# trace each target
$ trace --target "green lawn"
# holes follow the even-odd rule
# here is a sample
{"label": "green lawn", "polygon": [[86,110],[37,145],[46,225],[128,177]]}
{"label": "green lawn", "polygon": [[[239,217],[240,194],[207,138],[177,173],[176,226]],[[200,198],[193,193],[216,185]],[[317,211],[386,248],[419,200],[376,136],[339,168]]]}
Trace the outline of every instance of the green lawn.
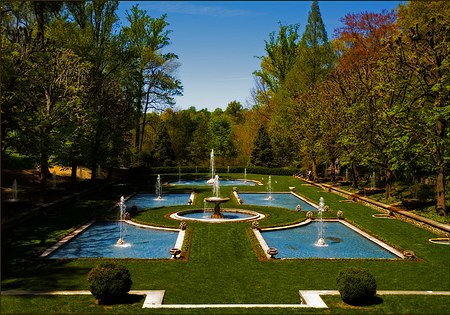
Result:
{"label": "green lawn", "polygon": [[[419,259],[413,260],[381,260],[377,259],[353,260],[304,259],[300,260],[271,260],[261,259],[261,250],[254,240],[250,222],[220,224],[188,223],[189,244],[185,247],[182,260],[142,260],[124,259],[119,262],[128,267],[132,275],[134,290],[166,289],[164,304],[221,303],[288,303],[299,303],[299,290],[336,290],[335,278],[341,269],[353,266],[367,268],[375,276],[379,290],[419,290],[450,291],[450,246],[431,244],[428,239],[437,236],[426,230],[399,220],[376,219],[371,216],[377,211],[358,204],[345,202],[343,198],[313,186],[305,185],[293,177],[272,175],[273,191],[288,191],[288,186],[295,186],[297,192],[317,203],[321,195],[330,209],[324,216],[336,217],[336,211],[343,210],[346,219],[402,251],[407,250],[413,251]],[[154,191],[149,183],[145,182],[141,186],[133,185],[114,186],[88,200],[82,201],[60,210],[60,215],[55,217],[43,217],[24,223],[21,227],[2,232],[2,290],[84,290],[88,288],[86,279],[88,271],[101,260],[90,259],[53,261],[36,258],[36,253],[42,251],[57,239],[91,216],[94,210],[106,209],[120,198],[120,194],[127,195],[136,189]],[[280,313],[430,313],[449,313],[450,297],[398,296],[382,296],[382,303],[364,308],[353,308],[342,303],[339,297],[324,297],[330,310],[244,309],[202,309],[200,313]],[[2,297],[1,312],[67,313],[76,310],[83,313],[99,312],[136,313],[199,313],[191,310],[141,310],[142,302],[137,302],[125,305],[98,306],[92,296],[76,297]],[[223,207],[250,208],[265,213],[267,218],[260,222],[261,227],[290,224],[304,219],[305,213],[273,208],[238,205],[233,198]],[[168,218],[170,214],[187,206],[147,210],[136,217],[135,221],[164,226],[178,227],[179,223]],[[203,197],[211,195],[211,189],[204,187],[198,189],[199,195],[193,208],[203,208]],[[265,186],[241,187],[241,191],[265,191]],[[221,196],[231,196],[232,187],[221,187]],[[247,176],[267,183],[268,177],[259,175]]]}

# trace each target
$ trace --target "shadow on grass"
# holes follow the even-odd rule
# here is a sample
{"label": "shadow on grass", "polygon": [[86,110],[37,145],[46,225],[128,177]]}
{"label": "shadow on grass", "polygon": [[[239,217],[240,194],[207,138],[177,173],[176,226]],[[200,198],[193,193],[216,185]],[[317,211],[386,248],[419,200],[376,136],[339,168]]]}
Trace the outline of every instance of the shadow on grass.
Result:
{"label": "shadow on grass", "polygon": [[133,294],[128,293],[128,294],[118,299],[112,303],[108,304],[110,305],[121,304],[133,304],[141,302],[143,302],[144,296],[145,295]]}
{"label": "shadow on grass", "polygon": [[378,296],[375,296],[371,298],[370,299],[358,302],[353,302],[343,301],[348,305],[360,307],[371,306],[378,305],[383,303],[383,299],[382,298]]}
{"label": "shadow on grass", "polygon": [[64,261],[44,259],[33,259],[31,260],[22,260],[8,261],[8,268],[2,271],[2,290],[10,290],[14,289],[46,291],[47,290],[79,290],[80,279],[87,277],[90,267],[69,265]]}

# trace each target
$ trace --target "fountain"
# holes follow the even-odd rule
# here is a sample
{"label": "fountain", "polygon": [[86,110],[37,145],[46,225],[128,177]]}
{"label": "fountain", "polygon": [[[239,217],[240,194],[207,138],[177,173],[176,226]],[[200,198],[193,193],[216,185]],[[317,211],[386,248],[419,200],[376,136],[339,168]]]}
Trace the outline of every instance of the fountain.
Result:
{"label": "fountain", "polygon": [[162,196],[162,191],[161,178],[159,174],[157,175],[157,179],[155,187],[156,200],[162,200],[161,194]]}
{"label": "fountain", "polygon": [[124,235],[125,233],[124,221],[126,216],[126,211],[125,213],[126,206],[125,201],[123,196],[121,196],[119,204],[119,216],[120,214],[119,221],[120,219],[119,226],[119,238],[117,241],[116,245],[125,245]]}
{"label": "fountain", "polygon": [[14,179],[12,187],[12,196],[11,201],[17,201],[18,199],[18,190],[17,181],[18,180]]}
{"label": "fountain", "polygon": [[2,204],[15,207],[21,207],[30,204],[30,200],[28,199],[24,199],[24,198],[21,194],[21,198],[19,198],[19,191],[21,192],[24,190],[19,188],[18,182],[15,178],[13,181],[12,187],[8,189],[5,189],[5,191],[8,195],[8,198],[4,199],[2,197]]}
{"label": "fountain", "polygon": [[206,202],[210,202],[215,204],[214,208],[214,212],[211,216],[211,218],[223,218],[223,214],[221,213],[220,204],[226,202],[230,200],[230,198],[223,198],[219,197],[219,176],[215,174],[213,185],[213,195],[212,197],[208,197],[203,200]]}
{"label": "fountain", "polygon": [[371,188],[374,189],[376,188],[376,178],[375,173],[374,171],[371,177]]}
{"label": "fountain", "polygon": [[271,176],[269,176],[268,183],[268,189],[269,195],[267,199],[268,200],[273,200],[272,193],[272,187]]}
{"label": "fountain", "polygon": [[324,198],[322,197],[320,197],[319,205],[318,209],[319,219],[319,237],[315,245],[320,247],[327,246],[327,245],[323,236],[323,222],[322,213],[324,209]]}
{"label": "fountain", "polygon": [[215,177],[215,173],[214,156],[214,151],[212,148],[210,156],[210,160],[211,178],[206,182],[209,184],[214,184]]}
{"label": "fountain", "polygon": [[247,171],[245,167],[244,169],[244,183],[248,182],[247,181]]}

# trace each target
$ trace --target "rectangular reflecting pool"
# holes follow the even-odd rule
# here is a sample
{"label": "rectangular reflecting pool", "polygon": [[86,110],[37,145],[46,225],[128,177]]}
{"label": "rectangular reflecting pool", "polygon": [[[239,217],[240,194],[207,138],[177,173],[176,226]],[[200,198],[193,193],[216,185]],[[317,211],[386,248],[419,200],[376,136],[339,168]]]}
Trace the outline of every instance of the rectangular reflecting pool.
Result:
{"label": "rectangular reflecting pool", "polygon": [[244,204],[263,206],[268,206],[286,208],[292,210],[296,210],[296,206],[299,205],[302,207],[302,211],[317,211],[317,209],[312,205],[290,193],[239,193],[239,197],[244,200]]}
{"label": "rectangular reflecting pool", "polygon": [[143,228],[122,222],[123,224],[125,245],[116,245],[119,236],[120,226],[117,220],[112,222],[95,222],[82,232],[60,247],[50,254],[48,258],[58,259],[91,258],[170,258],[169,249],[174,248],[179,232],[147,228]]}
{"label": "rectangular reflecting pool", "polygon": [[187,205],[190,197],[189,193],[162,194],[161,199],[158,199],[155,194],[150,194],[140,193],[133,196],[125,202],[128,210],[134,205],[135,205],[139,208],[137,209],[154,208],[171,206],[180,205]]}
{"label": "rectangular reflecting pool", "polygon": [[291,228],[277,230],[261,231],[261,234],[269,247],[274,247],[278,249],[278,253],[277,258],[399,258],[395,254],[368,239],[340,222],[329,222],[325,221],[323,224],[323,235],[325,240],[326,246],[315,246],[318,239],[320,224],[319,222],[311,222],[304,225]]}

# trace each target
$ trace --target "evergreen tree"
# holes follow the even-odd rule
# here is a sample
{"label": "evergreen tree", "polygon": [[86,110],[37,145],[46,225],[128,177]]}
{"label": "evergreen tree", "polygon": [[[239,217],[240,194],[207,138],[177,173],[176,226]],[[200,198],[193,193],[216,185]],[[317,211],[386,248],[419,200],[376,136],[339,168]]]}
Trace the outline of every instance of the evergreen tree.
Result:
{"label": "evergreen tree", "polygon": [[157,130],[155,141],[152,152],[153,162],[154,160],[154,166],[175,166],[175,154],[173,149],[172,144],[167,128],[163,125]]}
{"label": "evergreen tree", "polygon": [[203,162],[208,161],[210,154],[210,145],[209,143],[210,139],[209,120],[209,116],[204,113],[201,117],[196,129],[193,133],[192,140],[188,146],[187,151],[189,152],[188,157],[191,163],[193,163],[196,165],[201,165]]}
{"label": "evergreen tree", "polygon": [[304,163],[311,164],[316,178],[317,150],[311,149],[316,146],[321,136],[318,124],[320,117],[316,116],[329,104],[317,102],[322,98],[318,98],[316,85],[323,81],[332,69],[335,61],[335,54],[333,48],[329,42],[317,1],[315,0],[312,4],[308,17],[308,22],[297,49],[297,59],[292,69],[289,73],[283,88],[284,92],[281,96],[280,104],[289,104],[289,107],[285,106],[281,106],[278,110],[279,114],[285,116],[288,111],[290,115],[288,120],[292,126],[291,133],[295,140],[296,152],[301,152],[302,156],[299,156],[299,160],[303,160]]}
{"label": "evergreen tree", "polygon": [[291,83],[295,83],[298,88],[303,89],[309,85],[313,85],[323,80],[333,67],[336,57],[333,49],[328,39],[327,34],[321,15],[317,0],[314,0],[311,7],[308,17],[308,22],[297,49],[297,58],[292,70],[289,74],[291,77]]}
{"label": "evergreen tree", "polygon": [[274,157],[269,135],[266,130],[263,124],[259,129],[254,141],[250,159],[251,164],[255,166],[263,166],[268,167],[272,166],[273,159]]}

